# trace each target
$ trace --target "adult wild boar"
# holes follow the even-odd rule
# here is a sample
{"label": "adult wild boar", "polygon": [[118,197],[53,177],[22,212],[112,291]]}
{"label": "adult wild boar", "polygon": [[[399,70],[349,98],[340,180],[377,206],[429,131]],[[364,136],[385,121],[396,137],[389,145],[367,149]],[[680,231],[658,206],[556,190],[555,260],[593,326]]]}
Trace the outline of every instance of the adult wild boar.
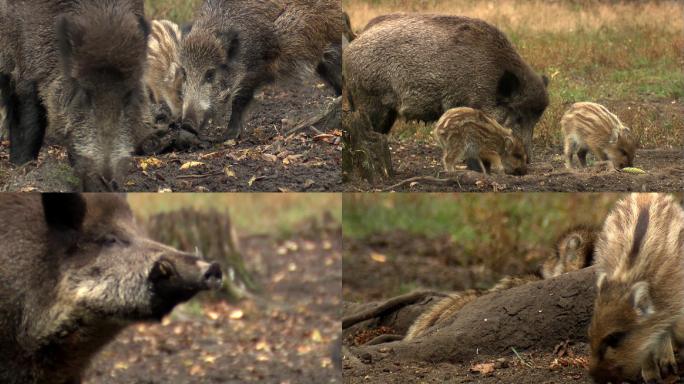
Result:
{"label": "adult wild boar", "polygon": [[252,101],[255,91],[260,87],[276,80],[287,80],[300,79],[306,74],[315,72],[334,89],[337,95],[341,95],[341,38],[344,28],[342,9],[339,0],[205,0],[197,13],[190,32],[183,39],[181,51],[181,62],[186,74],[183,90],[183,128],[193,132],[201,132],[208,122],[212,120],[223,126],[226,113],[230,112],[226,130],[220,140],[239,137],[243,126],[243,113]]}
{"label": "adult wild boar", "polygon": [[533,129],[549,102],[546,88],[547,80],[533,71],[523,60],[503,33],[484,21],[465,17],[435,15],[396,14],[382,16],[370,21],[366,28],[345,50],[343,56],[343,74],[352,110],[358,110],[369,117],[374,131],[388,133],[397,117],[428,122],[435,121],[447,110],[457,107],[469,107],[481,110],[515,133],[524,143],[529,156],[531,156]]}
{"label": "adult wild boar", "polygon": [[46,383],[64,384],[79,383],[82,374],[93,355],[127,325],[139,321],[158,321],[179,303],[188,300],[199,291],[220,287],[222,272],[216,263],[210,264],[193,256],[152,240],[142,235],[124,196],[108,194],[7,194],[0,194],[0,322],[0,382],[9,384]]}
{"label": "adult wild boar", "polygon": [[0,72],[12,78],[7,115],[10,134],[10,159],[15,164],[23,164],[37,157],[49,122],[51,135],[62,139],[68,148],[69,158],[81,180],[83,190],[116,190],[128,168],[129,156],[144,135],[144,116],[149,115],[147,101],[142,80],[145,64],[148,27],[143,18],[143,0],[50,0],[16,1],[2,0],[0,20],[7,21],[0,29]]}

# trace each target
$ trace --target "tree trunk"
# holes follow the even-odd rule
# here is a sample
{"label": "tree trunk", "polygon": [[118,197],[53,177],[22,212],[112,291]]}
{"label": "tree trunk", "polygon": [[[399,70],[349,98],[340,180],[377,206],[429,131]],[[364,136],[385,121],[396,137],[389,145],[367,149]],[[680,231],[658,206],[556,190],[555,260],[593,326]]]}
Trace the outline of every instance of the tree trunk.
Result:
{"label": "tree trunk", "polygon": [[369,119],[358,111],[352,111],[343,90],[342,120],[343,134],[343,141],[342,166],[343,180],[348,181],[360,178],[374,184],[391,177],[393,173],[391,158],[387,136],[373,131]]}
{"label": "tree trunk", "polygon": [[[447,322],[440,328],[433,329],[411,341],[403,341],[349,348],[357,356],[370,355],[375,359],[382,359],[389,353],[395,359],[428,361],[432,363],[443,362],[463,363],[481,355],[496,356],[510,352],[512,347],[519,351],[530,349],[548,349],[566,340],[587,341],[587,328],[591,318],[595,293],[595,269],[591,267],[579,271],[562,275],[556,278],[530,283],[514,288],[485,295],[464,306],[453,319],[451,323]],[[416,312],[420,312],[436,301],[428,297],[419,303],[402,308],[381,318],[358,324],[346,331],[371,324],[388,326],[405,332],[408,320],[417,318]],[[358,311],[360,307],[347,306],[347,312]]]}

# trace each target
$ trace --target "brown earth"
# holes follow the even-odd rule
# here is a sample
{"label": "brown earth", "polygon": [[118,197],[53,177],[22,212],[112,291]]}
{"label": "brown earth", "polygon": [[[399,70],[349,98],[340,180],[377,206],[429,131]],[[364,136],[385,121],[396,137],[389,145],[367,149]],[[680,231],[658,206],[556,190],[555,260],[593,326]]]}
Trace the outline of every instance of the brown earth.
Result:
{"label": "brown earth", "polygon": [[[341,159],[341,132],[337,130],[322,132],[311,129],[302,130],[290,136],[288,132],[300,122],[320,114],[333,101],[332,92],[320,82],[313,79],[302,85],[267,86],[256,98],[251,110],[246,114],[246,130],[237,142],[228,142],[193,151],[177,151],[156,156],[136,157],[134,166],[125,181],[123,189],[130,192],[163,190],[197,192],[218,191],[328,191],[341,189],[340,167]],[[43,147],[38,161],[21,167],[15,167],[9,163],[9,142],[3,140],[0,144],[0,190],[11,191],[66,191],[73,190],[77,181],[68,166],[65,150],[58,146]]]}
{"label": "brown earth", "polygon": [[339,230],[332,232],[302,233],[281,239],[265,236],[255,236],[243,239],[242,248],[246,263],[261,285],[262,290],[252,298],[236,304],[229,304],[223,301],[191,303],[177,309],[160,324],[147,324],[132,326],[121,334],[98,355],[85,377],[85,383],[138,383],[142,384],[167,383],[340,383],[341,379],[331,360],[330,347],[339,334],[340,282],[341,276],[341,240]]}
{"label": "brown earth", "polygon": [[[344,185],[344,191],[372,191],[425,192],[447,191],[464,192],[481,192],[502,191],[506,192],[535,191],[591,192],[610,191],[639,191],[670,192],[684,189],[684,155],[681,150],[655,149],[638,149],[634,162],[635,166],[645,170],[646,174],[631,174],[609,170],[601,166],[571,171],[565,169],[562,154],[562,148],[551,150],[536,149],[534,158],[528,169],[528,174],[524,176],[498,175],[485,176],[476,172],[464,170],[462,175],[457,175],[451,180],[447,181],[440,173],[443,168],[441,164],[441,149],[429,143],[411,139],[397,140],[391,137],[390,142],[394,172],[394,176],[379,185],[371,185],[364,181],[357,180]],[[426,175],[426,179],[412,179]]]}

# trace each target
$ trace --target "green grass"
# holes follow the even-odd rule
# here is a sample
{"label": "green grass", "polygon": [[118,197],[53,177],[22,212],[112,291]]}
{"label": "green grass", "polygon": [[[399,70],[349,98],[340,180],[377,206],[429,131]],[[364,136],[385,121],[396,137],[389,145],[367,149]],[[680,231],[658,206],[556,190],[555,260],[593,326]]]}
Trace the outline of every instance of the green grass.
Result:
{"label": "green grass", "polygon": [[559,232],[575,224],[591,224],[600,225],[610,208],[621,195],[611,194],[520,193],[510,194],[478,193],[474,194],[384,194],[380,195],[348,194],[343,195],[343,233],[345,237],[363,239],[369,236],[401,230],[407,234],[436,239],[448,237],[465,250],[463,264],[483,263],[490,265],[517,257],[524,257],[528,250],[543,244],[552,244]]}
{"label": "green grass", "polygon": [[[684,140],[684,116],[679,105],[684,101],[684,60],[682,56],[684,41],[681,3],[671,1],[630,3],[626,2],[611,3],[593,0],[568,0],[556,2],[525,0],[501,0],[492,8],[485,2],[478,3],[471,0],[344,0],[343,4],[351,16],[354,28],[358,29],[370,18],[379,14],[402,11],[448,13],[482,18],[496,25],[509,37],[522,57],[537,71],[551,77],[549,90],[551,103],[535,130],[535,141],[537,145],[560,147],[559,119],[571,103],[582,101],[592,101],[604,104],[621,118],[638,135],[642,148],[679,148]],[[392,133],[401,140],[417,135],[417,140],[423,140],[428,135],[433,125],[399,122]],[[633,114],[627,107],[633,102],[642,103],[642,114]],[[674,101],[675,105],[667,107],[680,112],[653,116]]]}
{"label": "green grass", "polygon": [[146,15],[152,19],[168,19],[177,23],[183,24],[192,20],[195,11],[202,2],[199,0],[145,0],[145,5]]}
{"label": "green grass", "polygon": [[136,215],[144,219],[156,213],[172,211],[187,207],[203,210],[213,209],[230,214],[231,220],[239,231],[254,234],[264,233],[278,236],[292,232],[293,228],[304,221],[314,218],[319,218],[326,212],[330,212],[337,221],[341,221],[341,198],[339,194],[325,193],[288,194],[266,193],[243,194],[239,193],[183,193],[165,194],[143,193],[130,193],[127,198]]}

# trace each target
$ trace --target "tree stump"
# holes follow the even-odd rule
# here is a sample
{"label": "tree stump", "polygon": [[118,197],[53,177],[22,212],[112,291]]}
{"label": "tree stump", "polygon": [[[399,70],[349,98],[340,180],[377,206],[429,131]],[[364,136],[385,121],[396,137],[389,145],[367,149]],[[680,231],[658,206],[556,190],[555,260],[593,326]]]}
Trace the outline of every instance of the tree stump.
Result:
{"label": "tree stump", "polygon": [[342,118],[343,138],[342,167],[342,176],[344,181],[349,181],[360,178],[374,184],[387,179],[393,176],[391,157],[387,136],[373,131],[369,120],[361,111],[352,111],[344,90],[343,92]]}

